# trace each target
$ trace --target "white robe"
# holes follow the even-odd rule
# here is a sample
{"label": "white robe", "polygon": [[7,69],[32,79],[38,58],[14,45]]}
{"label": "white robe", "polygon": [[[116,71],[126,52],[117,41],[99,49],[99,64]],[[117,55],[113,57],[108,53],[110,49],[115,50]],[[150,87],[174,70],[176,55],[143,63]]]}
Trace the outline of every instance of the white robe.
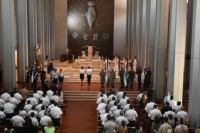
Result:
{"label": "white robe", "polygon": [[117,57],[118,58],[114,58],[114,70],[115,72],[119,72],[119,58]]}
{"label": "white robe", "polygon": [[105,59],[104,61],[105,71],[107,71],[108,70],[109,72],[109,64],[110,60],[109,59]]}

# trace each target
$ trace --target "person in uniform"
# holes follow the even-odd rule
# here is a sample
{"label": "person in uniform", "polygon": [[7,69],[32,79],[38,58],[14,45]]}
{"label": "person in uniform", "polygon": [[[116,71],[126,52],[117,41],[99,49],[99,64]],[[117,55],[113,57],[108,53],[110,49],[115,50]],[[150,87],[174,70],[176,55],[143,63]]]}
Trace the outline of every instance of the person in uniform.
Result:
{"label": "person in uniform", "polygon": [[54,80],[54,82],[57,86],[58,79],[58,75],[59,75],[57,71],[57,69],[55,69]]}
{"label": "person in uniform", "polygon": [[119,59],[116,53],[115,56],[113,60],[114,62],[114,72],[119,72]]}
{"label": "person in uniform", "polygon": [[110,73],[111,81],[110,85],[111,85],[112,88],[114,88],[114,83],[116,78],[116,74],[113,70],[113,68]]}
{"label": "person in uniform", "polygon": [[2,64],[1,66],[0,64],[0,90],[2,88],[3,76]]}
{"label": "person in uniform", "polygon": [[28,66],[26,68],[26,83],[29,84],[30,76],[30,70]]}
{"label": "person in uniform", "polygon": [[59,78],[60,87],[61,86],[63,86],[64,74],[62,70],[63,69],[60,69]]}
{"label": "person in uniform", "polygon": [[102,71],[99,73],[101,85],[101,88],[104,88],[105,77],[105,73],[103,68]]}
{"label": "person in uniform", "polygon": [[133,88],[133,84],[135,75],[135,71],[134,73],[132,66],[131,69],[129,72],[129,76],[130,88]]}
{"label": "person in uniform", "polygon": [[148,80],[147,87],[149,88],[151,81],[151,71],[149,66],[147,70],[148,74]]}
{"label": "person in uniform", "polygon": [[84,76],[85,70],[84,72],[83,67],[81,67],[80,72],[79,70],[81,82],[81,87],[83,84]]}
{"label": "person in uniform", "polygon": [[37,70],[35,68],[33,75],[34,73],[33,78],[33,84],[34,92],[35,94],[37,90],[37,86],[38,74]]}
{"label": "person in uniform", "polygon": [[138,88],[141,88],[141,77],[142,71],[141,67],[140,67],[137,72],[138,78]]}
{"label": "person in uniform", "polygon": [[90,87],[91,80],[92,70],[90,68],[90,66],[89,66],[86,72],[87,74],[88,87],[89,85]]}
{"label": "person in uniform", "polygon": [[44,87],[46,75],[46,72],[45,72],[43,67],[41,73],[40,71],[41,74],[40,75],[42,86],[43,87]]}
{"label": "person in uniform", "polygon": [[120,71],[118,74],[119,77],[120,75],[121,88],[124,88],[124,78],[123,80],[124,71],[122,67]]}

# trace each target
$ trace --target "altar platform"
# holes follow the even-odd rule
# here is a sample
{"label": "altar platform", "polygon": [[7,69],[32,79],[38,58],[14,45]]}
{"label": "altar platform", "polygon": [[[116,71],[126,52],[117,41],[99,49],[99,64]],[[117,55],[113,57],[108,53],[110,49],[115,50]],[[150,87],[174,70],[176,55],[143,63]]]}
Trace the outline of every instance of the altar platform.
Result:
{"label": "altar platform", "polygon": [[[76,62],[77,58],[74,62],[75,63],[68,63],[67,61],[63,62],[61,62],[58,60],[50,61],[54,66],[57,70],[59,73],[60,69],[62,69],[64,73],[64,82],[81,82],[80,77],[79,71],[82,65],[83,65],[85,71],[87,70],[88,66],[91,66],[91,68],[93,71],[92,75],[91,82],[96,83],[100,83],[100,78],[99,74],[102,69],[103,68],[104,68],[104,64],[102,67],[102,63],[100,61],[102,60],[97,59],[91,60],[79,59],[79,64],[75,64],[78,62]],[[116,83],[120,83],[120,81],[119,76],[116,76]],[[84,82],[87,82],[87,78],[86,73],[84,77]],[[48,73],[47,76],[47,80],[50,79],[50,75]],[[110,70],[113,69],[113,66],[111,62],[110,69]],[[118,75],[118,73],[115,74]],[[97,64],[100,63],[101,63],[101,64]]]}

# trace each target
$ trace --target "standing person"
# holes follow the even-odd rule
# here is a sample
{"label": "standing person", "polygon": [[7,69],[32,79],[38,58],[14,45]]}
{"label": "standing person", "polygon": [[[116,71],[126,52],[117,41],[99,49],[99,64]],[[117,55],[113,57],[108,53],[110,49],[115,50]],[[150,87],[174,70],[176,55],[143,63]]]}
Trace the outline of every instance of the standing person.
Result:
{"label": "standing person", "polygon": [[130,88],[133,88],[133,84],[135,75],[135,71],[134,73],[133,68],[131,68],[131,70],[129,72],[129,76]]}
{"label": "standing person", "polygon": [[136,73],[137,67],[137,59],[135,55],[133,63],[133,71],[135,71]]}
{"label": "standing person", "polygon": [[47,126],[44,127],[44,129],[45,133],[54,133],[55,131],[55,127],[53,125],[52,121],[49,121]]}
{"label": "standing person", "polygon": [[61,86],[63,86],[64,74],[62,70],[63,69],[60,69],[59,78],[60,87]]}
{"label": "standing person", "polygon": [[144,90],[146,90],[148,82],[148,72],[146,68],[144,70]]}
{"label": "standing person", "polygon": [[26,68],[26,83],[29,84],[30,76],[30,70],[28,66]]}
{"label": "standing person", "polygon": [[109,71],[109,63],[110,61],[106,56],[104,62],[105,71]]}
{"label": "standing person", "polygon": [[35,94],[37,90],[37,86],[38,74],[37,70],[35,68],[34,73],[33,77],[34,75],[33,80],[33,84],[34,92]]}
{"label": "standing person", "polygon": [[124,71],[122,67],[120,71],[118,74],[119,77],[120,75],[121,88],[124,88],[124,81],[123,77],[124,75]]}
{"label": "standing person", "polygon": [[142,71],[141,66],[137,72],[138,78],[138,88],[141,88],[141,79]]}
{"label": "standing person", "polygon": [[126,68],[127,70],[127,61],[125,57],[123,57],[122,63],[124,64],[122,65],[125,71]]}
{"label": "standing person", "polygon": [[58,79],[58,75],[59,75],[57,71],[57,69],[55,69],[55,74],[52,76],[54,76],[54,80],[53,80],[56,85],[57,85]]}
{"label": "standing person", "polygon": [[39,73],[41,73],[40,77],[41,79],[42,87],[44,87],[46,75],[46,71],[45,73],[44,68],[41,69],[43,70]]}
{"label": "standing person", "polygon": [[101,85],[101,88],[104,88],[105,77],[105,73],[103,68],[102,71],[99,73]]}
{"label": "standing person", "polygon": [[83,67],[81,67],[80,72],[79,70],[81,82],[81,87],[83,84],[84,76],[85,70],[84,72]]}
{"label": "standing person", "polygon": [[149,88],[151,81],[151,71],[149,66],[147,70],[148,75],[148,79],[147,86]]}
{"label": "standing person", "polygon": [[111,80],[111,84],[110,82],[112,88],[114,88],[114,83],[116,78],[116,74],[113,70],[113,68],[110,73]]}
{"label": "standing person", "polygon": [[87,74],[88,87],[89,85],[90,87],[91,80],[92,70],[90,68],[90,66],[89,66],[86,72]]}
{"label": "standing person", "polygon": [[119,72],[119,59],[116,53],[115,56],[113,60],[114,62],[114,70],[115,72]]}
{"label": "standing person", "polygon": [[0,64],[0,90],[2,88],[3,76],[2,64],[1,66]]}
{"label": "standing person", "polygon": [[109,115],[107,115],[107,122],[105,122],[104,127],[104,128],[106,131],[106,133],[116,133],[117,125],[114,121],[114,117],[113,117]]}
{"label": "standing person", "polygon": [[29,93],[28,90],[27,90],[25,85],[23,85],[22,89],[19,90],[19,92],[22,96],[23,100],[22,99],[22,103],[25,103],[26,99],[29,97]]}

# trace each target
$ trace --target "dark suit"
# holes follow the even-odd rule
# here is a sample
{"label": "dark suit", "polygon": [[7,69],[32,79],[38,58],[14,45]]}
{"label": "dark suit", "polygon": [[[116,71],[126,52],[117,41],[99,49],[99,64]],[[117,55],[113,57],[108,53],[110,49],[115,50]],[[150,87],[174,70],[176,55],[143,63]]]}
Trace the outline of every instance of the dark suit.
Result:
{"label": "dark suit", "polygon": [[34,77],[33,81],[34,93],[36,93],[37,89],[37,83],[38,73],[36,72],[34,72],[34,75],[33,79]]}
{"label": "dark suit", "polygon": [[51,89],[54,93],[54,95],[56,95],[57,87],[56,85],[51,85],[50,87]]}
{"label": "dark suit", "polygon": [[137,71],[138,77],[138,88],[141,88],[141,77],[142,71],[140,70]]}
{"label": "dark suit", "polygon": [[150,86],[151,78],[151,70],[148,70],[148,81],[147,86],[149,87]]}

